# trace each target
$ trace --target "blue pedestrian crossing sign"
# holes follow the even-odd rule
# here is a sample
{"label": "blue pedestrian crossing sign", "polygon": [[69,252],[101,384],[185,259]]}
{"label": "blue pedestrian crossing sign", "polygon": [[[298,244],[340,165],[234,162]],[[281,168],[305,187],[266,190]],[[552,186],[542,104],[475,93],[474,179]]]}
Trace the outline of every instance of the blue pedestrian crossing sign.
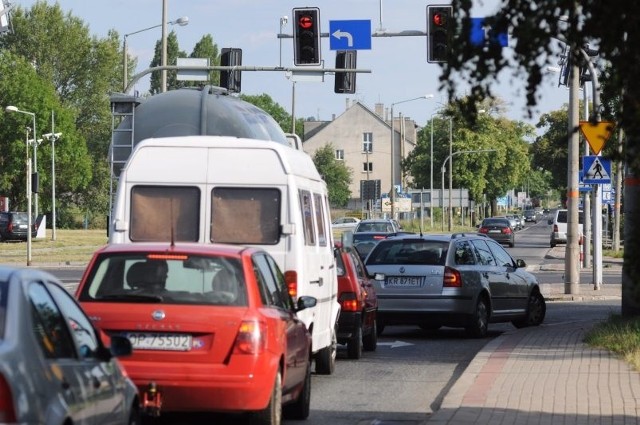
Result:
{"label": "blue pedestrian crossing sign", "polygon": [[582,182],[586,184],[604,184],[611,183],[611,164],[610,160],[599,156],[583,156],[583,177]]}
{"label": "blue pedestrian crossing sign", "polygon": [[330,26],[329,30],[330,46],[330,50],[371,50],[371,20],[335,20],[329,22]]}

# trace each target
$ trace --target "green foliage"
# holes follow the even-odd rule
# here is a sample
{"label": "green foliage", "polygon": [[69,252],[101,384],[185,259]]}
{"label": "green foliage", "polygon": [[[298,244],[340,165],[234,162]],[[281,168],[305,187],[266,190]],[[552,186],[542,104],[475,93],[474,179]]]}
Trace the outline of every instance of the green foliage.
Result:
{"label": "green foliage", "polygon": [[335,159],[335,149],[330,143],[316,151],[313,157],[314,162],[318,171],[323,177],[328,187],[329,195],[329,200],[331,205],[340,208],[346,206],[351,196],[349,185],[351,181],[351,170],[341,162]]}
{"label": "green foliage", "polygon": [[[177,61],[177,58],[186,58],[187,56],[186,52],[180,50],[177,38],[177,35],[175,31],[171,31],[167,36],[167,48],[166,65],[176,65]],[[156,71],[151,74],[150,83],[150,94],[157,94],[162,92],[161,88],[162,72],[160,71]],[[166,90],[171,90],[183,87],[183,82],[177,80],[177,71],[166,71]],[[162,66],[162,40],[158,40],[156,43],[154,56],[149,66],[150,68]]]}
{"label": "green foliage", "polygon": [[[209,66],[216,66],[220,65],[220,56],[218,46],[214,43],[213,38],[209,33],[200,39],[196,44],[192,52],[189,56],[191,58],[209,58]],[[220,76],[220,72],[216,71],[211,71],[209,74],[209,79],[207,84],[215,86],[219,86]],[[195,86],[200,84],[203,82],[184,82],[184,86]]]}
{"label": "green foliage", "polygon": [[598,324],[588,332],[585,338],[585,342],[592,346],[606,349],[616,354],[632,365],[636,370],[640,371],[640,319],[636,317],[635,318],[625,319],[618,315],[611,315],[608,321]]}

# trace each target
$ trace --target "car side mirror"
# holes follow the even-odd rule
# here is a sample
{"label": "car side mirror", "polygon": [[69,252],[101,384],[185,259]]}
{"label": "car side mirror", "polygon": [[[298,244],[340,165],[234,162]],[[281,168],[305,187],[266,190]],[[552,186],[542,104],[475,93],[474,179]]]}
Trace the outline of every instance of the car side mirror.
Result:
{"label": "car side mirror", "polygon": [[516,262],[517,269],[518,268],[525,268],[526,266],[526,265],[525,261],[521,259],[517,259]]}
{"label": "car side mirror", "polygon": [[315,297],[307,296],[302,296],[298,298],[295,311],[297,312],[301,311],[305,309],[314,307],[317,303],[317,299]]}

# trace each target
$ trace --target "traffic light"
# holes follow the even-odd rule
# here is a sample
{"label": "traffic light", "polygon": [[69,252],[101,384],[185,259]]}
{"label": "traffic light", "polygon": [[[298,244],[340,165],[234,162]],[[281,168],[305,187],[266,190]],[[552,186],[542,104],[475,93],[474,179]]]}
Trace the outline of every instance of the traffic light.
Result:
{"label": "traffic light", "polygon": [[314,7],[308,8],[293,8],[293,14],[294,63],[296,66],[303,65],[319,66],[321,62],[320,37],[321,36],[319,16],[319,8]]}
{"label": "traffic light", "polygon": [[[241,71],[220,71],[220,86],[225,88],[230,92],[240,93],[241,89]],[[222,48],[220,58],[220,66],[242,66],[242,50],[238,48]]]}
{"label": "traffic light", "polygon": [[[356,72],[340,72],[336,71],[335,76],[334,93],[346,93],[351,94],[355,93],[356,81]],[[347,51],[336,51],[336,60],[335,69],[356,69],[357,50],[349,50]]]}
{"label": "traffic light", "polygon": [[454,24],[453,26],[452,6],[448,5],[428,5],[427,10],[428,62],[435,63],[446,62],[450,53]]}

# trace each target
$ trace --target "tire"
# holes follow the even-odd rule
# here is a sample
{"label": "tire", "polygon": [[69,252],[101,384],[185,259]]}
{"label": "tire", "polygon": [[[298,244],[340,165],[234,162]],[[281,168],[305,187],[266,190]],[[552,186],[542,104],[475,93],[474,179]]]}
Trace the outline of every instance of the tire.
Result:
{"label": "tire", "polygon": [[302,389],[302,390],[297,399],[294,403],[284,406],[283,411],[283,415],[286,419],[301,420],[307,419],[310,413],[311,391],[311,363],[309,360]]}
{"label": "tire", "polygon": [[258,425],[280,425],[282,418],[282,378],[281,371],[278,370],[272,390],[271,396],[268,405],[263,411],[253,412],[250,423]]}
{"label": "tire", "polygon": [[546,302],[540,292],[536,290],[530,294],[528,301],[526,316],[523,319],[511,322],[517,328],[522,328],[532,326],[539,326],[544,320],[546,313]]}
{"label": "tire", "polygon": [[374,318],[372,327],[369,333],[363,336],[363,347],[365,351],[375,351],[377,348],[377,340],[378,334],[377,323],[377,319]]}
{"label": "tire", "polygon": [[142,419],[139,406],[138,405],[137,400],[136,400],[134,405],[132,405],[131,410],[127,424],[130,425],[141,425],[142,423]]}
{"label": "tire", "polygon": [[363,336],[362,323],[359,323],[356,327],[351,337],[347,343],[347,351],[349,359],[359,359],[362,357],[363,345]]}
{"label": "tire", "polygon": [[488,331],[489,313],[489,306],[485,296],[480,296],[473,314],[470,318],[467,326],[465,329],[468,335],[475,338],[482,338],[486,337]]}
{"label": "tire", "polygon": [[556,243],[553,241],[550,242],[550,247],[553,248],[556,246]]}
{"label": "tire", "polygon": [[515,246],[515,242],[510,242],[509,245],[509,247],[513,248]]}
{"label": "tire", "polygon": [[384,331],[386,325],[383,323],[377,323],[376,328],[376,332],[378,337],[381,336]]}
{"label": "tire", "polygon": [[329,346],[323,348],[316,354],[315,363],[315,370],[317,374],[326,375],[330,375],[334,373],[335,368],[337,353],[337,338],[335,329],[333,329],[331,338],[331,342]]}

